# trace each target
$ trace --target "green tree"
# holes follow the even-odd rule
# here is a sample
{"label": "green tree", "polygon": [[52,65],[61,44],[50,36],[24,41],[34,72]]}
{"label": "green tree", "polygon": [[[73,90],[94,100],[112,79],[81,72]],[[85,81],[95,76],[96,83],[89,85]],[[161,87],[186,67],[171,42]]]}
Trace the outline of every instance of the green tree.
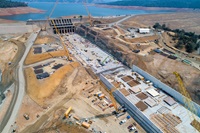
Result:
{"label": "green tree", "polygon": [[162,29],[162,27],[159,23],[155,23],[155,26],[154,24],[153,28],[158,29]]}
{"label": "green tree", "polygon": [[193,52],[195,44],[193,43],[188,43],[187,45],[186,43],[185,49],[186,47],[186,52],[190,53]]}

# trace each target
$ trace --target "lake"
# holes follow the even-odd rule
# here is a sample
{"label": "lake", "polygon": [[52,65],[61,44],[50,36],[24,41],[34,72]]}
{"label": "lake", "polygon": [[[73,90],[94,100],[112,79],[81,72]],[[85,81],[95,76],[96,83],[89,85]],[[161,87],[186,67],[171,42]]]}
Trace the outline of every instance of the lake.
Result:
{"label": "lake", "polygon": [[[89,4],[88,9],[92,15],[93,16],[107,16],[122,15],[126,15],[131,14],[135,15],[146,14],[151,14],[166,13],[173,12],[171,11],[167,11],[159,10],[155,11],[141,10],[120,9],[114,8],[109,8],[97,7]],[[31,7],[47,11],[44,13],[33,13],[16,15],[6,16],[0,17],[1,18],[8,19],[12,20],[25,21],[29,19],[37,20],[38,19],[47,19],[47,15],[48,17],[50,13],[53,8],[54,4],[55,3],[46,3],[34,2],[30,2],[29,5]],[[59,3],[56,7],[51,17],[55,18],[58,17],[72,15],[88,15],[86,11],[85,7],[83,4],[63,3]]]}

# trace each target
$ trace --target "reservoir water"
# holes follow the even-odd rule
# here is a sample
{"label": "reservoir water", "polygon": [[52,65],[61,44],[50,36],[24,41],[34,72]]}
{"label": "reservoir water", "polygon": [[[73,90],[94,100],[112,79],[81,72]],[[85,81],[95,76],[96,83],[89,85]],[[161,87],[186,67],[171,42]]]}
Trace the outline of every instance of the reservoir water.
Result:
{"label": "reservoir water", "polygon": [[[158,10],[154,11],[142,10],[136,10],[124,9],[108,8],[98,7],[93,5],[89,5],[88,8],[88,9],[92,16],[107,16],[122,15],[126,15],[131,14],[135,15],[146,14],[150,14],[167,13],[171,12],[173,11],[168,11]],[[46,3],[34,2],[30,2],[29,5],[31,7],[47,11],[44,13],[33,13],[16,15],[6,16],[0,17],[1,18],[8,19],[12,20],[25,21],[29,19],[37,20],[38,19],[47,19],[52,9],[53,9],[54,3]],[[74,15],[87,15],[87,13],[84,5],[82,4],[64,3],[59,3],[56,7],[51,17],[54,18],[63,16]]]}

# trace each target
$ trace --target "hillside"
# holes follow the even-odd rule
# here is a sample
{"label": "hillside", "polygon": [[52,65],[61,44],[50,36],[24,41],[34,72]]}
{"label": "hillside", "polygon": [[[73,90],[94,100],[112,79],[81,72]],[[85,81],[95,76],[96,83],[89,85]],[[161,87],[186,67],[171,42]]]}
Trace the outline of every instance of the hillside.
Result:
{"label": "hillside", "polygon": [[0,8],[4,8],[17,7],[26,7],[29,5],[24,2],[15,1],[5,0],[0,0],[0,4],[1,2],[0,7]]}
{"label": "hillside", "polygon": [[124,6],[136,6],[153,7],[163,7],[180,8],[200,8],[200,1],[198,0],[166,0],[168,1],[162,0],[147,0],[149,1],[145,0],[123,0],[119,1],[106,3],[104,3],[109,5]]}
{"label": "hillside", "polygon": [[[87,3],[102,3],[113,2],[117,0],[87,0]],[[63,2],[76,3],[82,3],[85,1],[83,0],[59,0],[59,2]],[[56,0],[35,0],[32,2],[56,2]],[[16,1],[30,2],[32,1],[26,0],[18,0]]]}

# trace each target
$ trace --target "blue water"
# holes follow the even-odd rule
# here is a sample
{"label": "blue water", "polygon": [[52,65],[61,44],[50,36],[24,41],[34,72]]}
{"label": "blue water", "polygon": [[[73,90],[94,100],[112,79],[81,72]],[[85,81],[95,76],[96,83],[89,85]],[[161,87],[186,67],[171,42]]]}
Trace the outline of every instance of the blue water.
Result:
{"label": "blue water", "polygon": [[[88,6],[88,9],[92,15],[93,16],[108,16],[121,15],[132,14],[136,15],[143,14],[151,14],[166,13],[173,12],[171,11],[165,11],[159,10],[155,11],[137,10],[123,9],[109,8],[105,8],[93,6]],[[12,20],[25,21],[29,19],[34,19],[32,20],[41,19],[47,19],[52,9],[53,9],[54,3],[29,3],[29,6],[35,8],[47,11],[44,13],[35,13],[25,14],[6,16],[0,17],[1,18],[8,19]],[[63,3],[61,3],[57,5],[51,17],[52,18],[71,15],[87,15],[87,13],[84,5],[82,4]]]}

